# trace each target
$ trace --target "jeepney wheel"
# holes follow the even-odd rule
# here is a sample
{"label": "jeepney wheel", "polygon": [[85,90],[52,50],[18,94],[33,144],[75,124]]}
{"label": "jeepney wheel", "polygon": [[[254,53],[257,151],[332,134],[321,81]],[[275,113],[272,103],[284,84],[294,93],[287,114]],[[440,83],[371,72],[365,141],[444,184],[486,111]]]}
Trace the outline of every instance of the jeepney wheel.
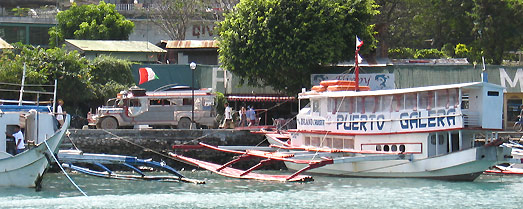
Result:
{"label": "jeepney wheel", "polygon": [[105,117],[97,124],[97,128],[106,129],[117,129],[118,127],[118,123],[116,119],[112,117]]}
{"label": "jeepney wheel", "polygon": [[191,124],[191,120],[189,118],[183,117],[185,118],[181,118],[178,122],[177,128],[180,129],[190,129]]}

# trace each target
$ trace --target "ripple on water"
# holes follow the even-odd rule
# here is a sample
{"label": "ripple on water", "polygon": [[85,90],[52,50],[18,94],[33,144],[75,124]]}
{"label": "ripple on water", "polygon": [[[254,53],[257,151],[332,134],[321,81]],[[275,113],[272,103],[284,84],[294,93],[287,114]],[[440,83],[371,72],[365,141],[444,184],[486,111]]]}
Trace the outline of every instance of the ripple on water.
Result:
{"label": "ripple on water", "polygon": [[287,183],[263,181],[232,179],[213,174],[205,171],[199,172],[183,172],[186,176],[199,179],[205,179],[206,184],[201,185],[178,183],[115,180],[98,178],[77,174],[71,175],[77,183],[90,197],[82,197],[61,174],[48,174],[44,179],[43,191],[36,193],[33,189],[17,188],[0,188],[0,199],[1,207],[12,208],[341,208],[483,208],[488,207],[515,208],[519,206],[519,194],[523,194],[523,177],[501,177],[481,176],[476,182],[450,182],[434,180],[416,179],[345,178],[325,176],[315,176],[315,181],[306,183]]}

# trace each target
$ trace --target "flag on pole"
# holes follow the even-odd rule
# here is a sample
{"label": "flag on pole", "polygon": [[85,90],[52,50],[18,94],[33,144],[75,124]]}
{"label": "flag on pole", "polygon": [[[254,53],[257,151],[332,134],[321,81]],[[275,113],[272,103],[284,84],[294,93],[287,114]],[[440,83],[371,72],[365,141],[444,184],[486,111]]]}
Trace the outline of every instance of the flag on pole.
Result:
{"label": "flag on pole", "polygon": [[147,67],[143,68],[139,68],[139,73],[140,79],[139,84],[142,84],[155,79],[159,79],[151,68]]}
{"label": "flag on pole", "polygon": [[363,59],[358,53],[358,63],[362,63]]}
{"label": "flag on pole", "polygon": [[356,50],[357,50],[363,45],[363,41],[361,41],[357,35],[356,38]]}

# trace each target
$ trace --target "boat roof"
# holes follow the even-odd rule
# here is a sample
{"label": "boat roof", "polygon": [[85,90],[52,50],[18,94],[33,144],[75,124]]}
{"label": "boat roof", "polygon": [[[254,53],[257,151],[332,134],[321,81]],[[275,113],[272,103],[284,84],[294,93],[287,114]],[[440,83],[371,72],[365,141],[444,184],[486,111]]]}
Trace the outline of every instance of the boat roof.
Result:
{"label": "boat roof", "polygon": [[0,105],[0,110],[4,112],[16,112],[33,110],[33,109],[39,112],[51,112],[51,106],[45,106],[27,105]]}
{"label": "boat roof", "polygon": [[335,97],[358,96],[365,96],[388,95],[401,94],[419,92],[432,91],[448,89],[465,88],[473,89],[476,88],[480,88],[484,86],[487,86],[491,88],[497,88],[501,90],[505,88],[495,84],[483,82],[469,82],[471,83],[466,83],[452,84],[431,86],[400,89],[377,90],[371,91],[337,91],[329,92],[331,91],[323,92],[318,92],[310,91],[298,94],[301,99],[317,97]]}

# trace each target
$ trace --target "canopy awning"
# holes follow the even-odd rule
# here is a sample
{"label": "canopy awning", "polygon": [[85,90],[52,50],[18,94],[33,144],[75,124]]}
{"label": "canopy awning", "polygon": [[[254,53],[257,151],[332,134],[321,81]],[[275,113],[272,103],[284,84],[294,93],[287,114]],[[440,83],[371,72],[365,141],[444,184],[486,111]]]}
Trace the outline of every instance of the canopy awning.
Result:
{"label": "canopy awning", "polygon": [[225,98],[229,101],[236,101],[255,102],[280,102],[293,101],[297,99],[294,97],[275,95],[229,95]]}

